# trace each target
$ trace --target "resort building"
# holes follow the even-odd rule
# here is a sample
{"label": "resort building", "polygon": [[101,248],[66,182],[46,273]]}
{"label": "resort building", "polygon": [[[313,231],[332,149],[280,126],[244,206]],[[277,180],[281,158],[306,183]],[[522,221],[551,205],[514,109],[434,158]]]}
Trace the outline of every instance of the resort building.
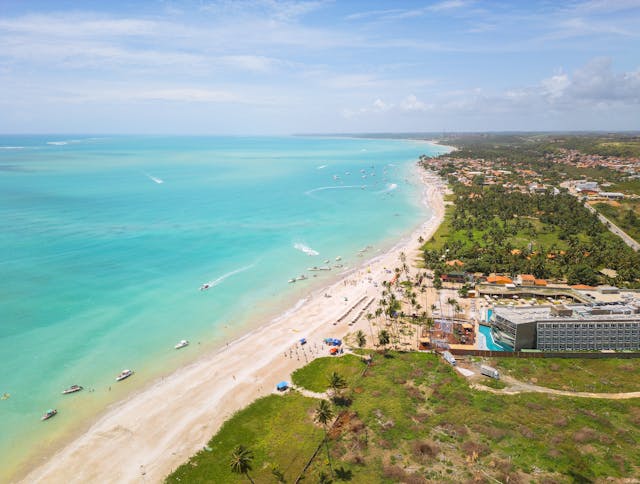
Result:
{"label": "resort building", "polygon": [[569,305],[526,307],[495,307],[492,316],[492,334],[495,341],[503,345],[507,345],[517,351],[524,349],[536,349],[544,351],[587,351],[610,350],[640,350],[640,309],[637,305],[624,304],[579,305]]}

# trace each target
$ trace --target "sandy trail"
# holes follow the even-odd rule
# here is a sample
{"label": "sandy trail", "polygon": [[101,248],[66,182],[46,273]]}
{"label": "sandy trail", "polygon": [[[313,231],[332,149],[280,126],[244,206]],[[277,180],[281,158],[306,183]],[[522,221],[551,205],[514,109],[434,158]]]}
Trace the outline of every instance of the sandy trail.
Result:
{"label": "sandy trail", "polygon": [[[361,328],[369,336],[367,321],[363,316],[353,325],[349,325],[367,301],[379,295],[383,282],[391,277],[386,269],[399,266],[399,253],[404,252],[411,261],[417,255],[420,235],[427,241],[441,223],[444,214],[443,185],[438,178],[420,170],[425,187],[423,200],[433,211],[432,217],[407,238],[386,253],[366,262],[339,281],[310,295],[300,306],[232,343],[223,349],[204,356],[195,362],[152,384],[110,408],[78,438],[69,443],[24,477],[23,482],[86,483],[160,482],[173,470],[202,448],[228,417],[257,398],[273,392],[276,384],[282,380],[290,380],[291,373],[315,357],[328,355],[328,349],[321,341],[326,337],[342,337]],[[295,344],[300,337],[306,337],[308,342],[303,348]],[[356,302],[360,302],[341,322],[337,322]]]}
{"label": "sandy trail", "polygon": [[472,384],[473,388],[484,391],[489,391],[493,393],[511,395],[509,394],[531,393],[533,392],[572,397],[585,398],[610,399],[614,400],[640,398],[640,391],[635,392],[613,393],[578,392],[554,389],[540,386],[529,383],[523,382],[507,375],[503,375],[500,379],[510,386],[502,389],[495,389],[479,384]]}

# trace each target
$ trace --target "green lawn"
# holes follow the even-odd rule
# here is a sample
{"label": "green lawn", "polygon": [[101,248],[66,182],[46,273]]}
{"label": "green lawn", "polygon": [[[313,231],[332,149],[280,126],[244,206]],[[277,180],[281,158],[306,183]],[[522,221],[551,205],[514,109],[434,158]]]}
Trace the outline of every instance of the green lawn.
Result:
{"label": "green lawn", "polygon": [[292,376],[292,380],[294,384],[315,392],[325,392],[329,387],[329,377],[334,371],[344,377],[349,385],[352,385],[359,376],[365,367],[363,360],[356,356],[347,354],[340,357],[334,357],[320,358],[316,359],[307,365],[295,371]]}
{"label": "green lawn", "polygon": [[[584,482],[629,479],[640,475],[637,445],[640,440],[640,400],[609,400],[572,398],[538,394],[500,395],[472,389],[453,369],[431,354],[389,352],[387,356],[375,354],[373,363],[362,378],[355,378],[362,368],[362,362],[353,358],[324,358],[314,361],[302,379],[312,389],[326,388],[326,374],[334,370],[350,375],[352,400],[349,406],[333,407],[341,423],[330,439],[331,461],[335,470],[334,482],[349,481],[354,483],[441,482]],[[234,444],[243,443],[252,448],[256,455],[251,476],[258,482],[275,482],[268,469],[273,463],[281,467],[290,483],[321,440],[323,432],[310,421],[317,402],[292,394],[283,398],[274,396],[259,401],[229,421],[211,441],[212,451],[200,453],[168,479],[175,482],[235,482],[228,469],[228,457]],[[556,371],[569,380],[597,370],[591,366],[599,363],[613,366],[596,371],[600,375],[629,373],[628,384],[638,379],[637,364],[631,360],[580,360],[576,366]],[[317,482],[322,472],[330,472],[324,448],[305,474],[305,482]],[[546,360],[502,360],[515,367],[519,364]],[[635,364],[633,369],[624,368],[624,364]],[[578,360],[563,360],[567,365]],[[355,366],[350,373],[347,364]]]}
{"label": "green lawn", "polygon": [[284,395],[271,395],[258,400],[229,419],[207,445],[211,450],[202,450],[167,478],[168,483],[216,483],[247,482],[247,478],[231,473],[229,464],[230,456],[234,447],[240,444],[250,448],[253,452],[255,457],[250,475],[257,482],[275,482],[270,469],[275,465],[284,473],[288,482],[293,482],[317,447],[322,440],[323,432],[321,428],[313,424],[313,410],[317,404],[316,400],[304,397],[294,391]]}
{"label": "green lawn", "polygon": [[425,249],[438,249],[442,248],[449,238],[451,234],[450,220],[455,209],[454,205],[447,205],[445,208],[445,216],[443,221],[439,227],[430,240],[425,243],[422,248]]}
{"label": "green lawn", "polygon": [[513,359],[509,358],[500,358],[495,361],[495,367],[519,380],[551,388],[565,390],[584,392],[631,392],[640,391],[640,359],[603,359],[599,360],[550,358]]}

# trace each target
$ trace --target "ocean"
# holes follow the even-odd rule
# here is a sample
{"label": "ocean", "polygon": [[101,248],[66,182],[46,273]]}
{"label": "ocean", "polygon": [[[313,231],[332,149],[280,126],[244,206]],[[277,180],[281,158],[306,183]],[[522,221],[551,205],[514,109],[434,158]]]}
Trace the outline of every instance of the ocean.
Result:
{"label": "ocean", "polygon": [[[0,377],[0,468],[9,469],[50,452],[54,445],[81,429],[110,404],[259,323],[263,323],[339,273],[362,262],[358,251],[369,246],[366,257],[376,255],[416,227],[429,214],[420,202],[421,188],[412,171],[419,154],[436,155],[447,148],[409,140],[303,137],[49,136],[0,136],[0,352],[3,367]],[[84,385],[84,391],[63,397],[60,391],[73,384]],[[135,370],[133,377],[116,384],[115,377],[126,367]],[[59,409],[57,417],[42,423],[39,418],[49,408]],[[185,338],[192,344],[176,352],[173,345]],[[311,266],[333,266],[332,271],[306,271]],[[289,283],[304,274],[308,279]]]}

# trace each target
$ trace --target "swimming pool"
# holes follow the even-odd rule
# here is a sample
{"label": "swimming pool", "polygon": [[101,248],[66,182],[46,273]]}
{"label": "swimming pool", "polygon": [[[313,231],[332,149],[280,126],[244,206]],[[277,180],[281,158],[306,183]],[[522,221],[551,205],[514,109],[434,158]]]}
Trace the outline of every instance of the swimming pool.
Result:
{"label": "swimming pool", "polygon": [[494,351],[514,351],[506,345],[502,345],[495,342],[491,333],[491,328],[483,325],[479,325],[479,331],[484,338],[480,337],[479,340],[481,342],[483,338],[485,343],[483,349],[486,349]]}

